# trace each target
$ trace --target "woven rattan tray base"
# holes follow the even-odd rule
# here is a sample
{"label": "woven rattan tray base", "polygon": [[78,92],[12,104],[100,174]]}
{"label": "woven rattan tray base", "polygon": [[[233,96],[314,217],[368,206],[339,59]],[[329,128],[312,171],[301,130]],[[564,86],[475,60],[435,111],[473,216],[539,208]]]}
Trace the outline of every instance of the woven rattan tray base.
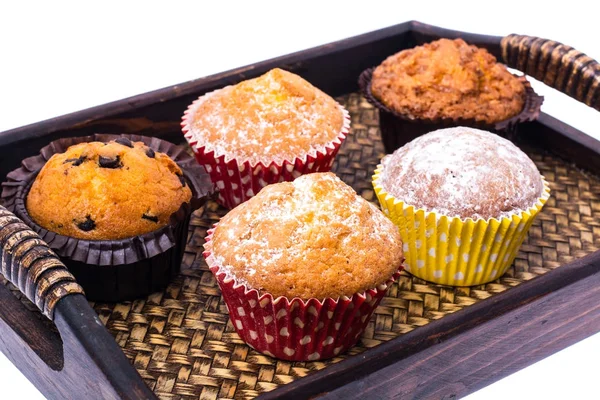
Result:
{"label": "woven rattan tray base", "polygon": [[[228,318],[227,310],[212,274],[208,269],[201,254],[206,230],[227,211],[212,201],[195,214],[190,225],[190,233],[181,275],[162,293],[157,293],[143,300],[119,304],[94,304],[94,308],[146,382],[163,399],[205,399],[253,397],[316,371],[444,316],[588,254],[600,248],[600,198],[593,193],[600,193],[600,180],[582,173],[558,158],[526,149],[551,186],[552,196],[534,224],[513,265],[505,275],[495,282],[470,288],[455,288],[433,285],[404,273],[392,287],[377,310],[359,344],[346,354],[326,362],[291,362],[275,360],[251,349],[240,340]],[[376,201],[371,184],[371,177],[384,152],[380,137],[377,111],[359,95],[352,94],[339,99],[352,114],[352,132],[342,147],[333,168],[340,177],[366,199]]]}
{"label": "woven rattan tray base", "polygon": [[[398,282],[393,285],[377,310],[359,344],[346,354],[326,362],[295,362],[279,361],[253,351],[240,340],[230,322],[217,285],[201,254],[206,230],[227,211],[211,201],[193,216],[181,273],[165,291],[137,301],[117,304],[92,303],[99,316],[145,381],[161,399],[196,399],[251,398],[370,348],[521,283],[590,253],[600,249],[600,179],[579,171],[559,158],[526,148],[527,152],[550,183],[552,196],[535,222],[513,265],[503,277],[489,284],[468,288],[453,288],[430,284],[403,272]],[[367,200],[376,201],[371,184],[371,175],[384,153],[380,137],[377,111],[356,93],[338,99],[352,114],[352,132],[341,148],[333,170]],[[32,310],[36,308],[23,297]]]}

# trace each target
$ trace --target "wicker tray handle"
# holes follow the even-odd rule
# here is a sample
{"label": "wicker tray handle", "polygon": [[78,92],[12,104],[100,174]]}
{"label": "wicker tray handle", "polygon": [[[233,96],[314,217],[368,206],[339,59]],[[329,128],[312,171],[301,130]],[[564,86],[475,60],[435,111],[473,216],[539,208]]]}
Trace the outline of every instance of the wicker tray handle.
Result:
{"label": "wicker tray handle", "polygon": [[49,318],[54,319],[54,309],[59,300],[71,294],[84,294],[83,290],[72,275],[54,253],[39,236],[12,213],[0,205],[0,255],[1,259],[0,272],[12,283]]}
{"label": "wicker tray handle", "polygon": [[575,49],[555,41],[529,36],[512,34],[503,38],[501,42],[502,60],[510,67],[515,68],[531,76],[585,104],[600,111],[600,64],[595,60]]}

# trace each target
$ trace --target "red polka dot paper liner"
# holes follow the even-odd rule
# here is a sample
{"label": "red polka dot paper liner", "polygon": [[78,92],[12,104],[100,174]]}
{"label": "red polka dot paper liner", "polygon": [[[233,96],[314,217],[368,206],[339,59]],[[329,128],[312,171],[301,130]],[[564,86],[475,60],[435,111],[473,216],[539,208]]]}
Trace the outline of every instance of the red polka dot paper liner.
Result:
{"label": "red polka dot paper liner", "polygon": [[303,300],[298,298],[289,299],[283,296],[276,298],[267,293],[261,294],[258,290],[249,288],[226,273],[218,263],[212,253],[211,239],[214,231],[214,227],[208,233],[203,254],[210,269],[216,278],[229,312],[231,321],[237,333],[249,346],[266,355],[280,359],[298,361],[312,361],[332,358],[344,352],[356,344],[369,322],[370,318],[391,285],[399,277],[402,267],[387,281],[375,288],[347,297]]}
{"label": "red polka dot paper liner", "polygon": [[262,188],[270,184],[286,181],[291,181],[302,175],[317,172],[329,172],[341,145],[349,133],[350,127],[350,116],[346,109],[338,104],[340,109],[344,116],[342,129],[335,139],[318,149],[314,147],[308,152],[293,159],[280,162],[273,162],[266,164],[262,162],[252,163],[248,160],[237,159],[228,154],[218,154],[213,150],[199,143],[198,139],[191,130],[191,117],[202,101],[204,95],[191,104],[184,113],[181,124],[184,136],[191,147],[199,164],[203,166],[210,176],[213,183],[218,191],[218,202],[228,208],[231,209],[257,194]]}

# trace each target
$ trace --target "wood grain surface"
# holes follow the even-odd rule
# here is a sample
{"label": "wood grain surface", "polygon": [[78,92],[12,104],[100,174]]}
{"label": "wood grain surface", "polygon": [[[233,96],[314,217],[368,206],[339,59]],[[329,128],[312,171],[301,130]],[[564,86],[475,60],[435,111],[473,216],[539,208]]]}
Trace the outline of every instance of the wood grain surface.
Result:
{"label": "wood grain surface", "polygon": [[[378,347],[360,357],[354,357],[307,378],[261,396],[262,399],[319,397],[328,398],[411,398],[420,399],[461,397],[484,386],[491,380],[498,380],[555,352],[600,331],[600,254],[594,253],[548,274],[444,318]],[[572,310],[581,307],[586,310],[574,316]],[[341,388],[332,391],[337,385]]]}
{"label": "wood grain surface", "polygon": [[[106,399],[133,398],[155,398],[152,393],[133,369],[110,335],[105,329],[83,295],[83,291],[65,266],[40,238],[37,234],[5,208],[0,206],[0,250],[2,275],[16,286],[12,286],[22,298],[15,297],[6,286],[0,284],[0,332],[0,348],[45,395],[52,398],[102,398]],[[45,316],[35,313],[33,303]]]}
{"label": "wood grain surface", "polygon": [[0,308],[0,349],[41,392],[49,399],[156,399],[155,395],[147,387],[125,357],[110,335],[102,325],[83,296],[78,294],[63,298],[57,305],[55,313],[55,330],[49,328],[47,322],[41,321],[14,296],[6,286],[0,285],[0,300],[3,304]]}

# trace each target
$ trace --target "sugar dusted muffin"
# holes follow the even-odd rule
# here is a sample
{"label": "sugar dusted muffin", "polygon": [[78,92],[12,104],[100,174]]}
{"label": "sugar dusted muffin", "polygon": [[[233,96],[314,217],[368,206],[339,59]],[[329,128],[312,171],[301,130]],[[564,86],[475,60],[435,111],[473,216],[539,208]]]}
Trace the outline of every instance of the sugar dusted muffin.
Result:
{"label": "sugar dusted muffin", "polygon": [[402,243],[397,227],[374,206],[359,196],[332,173],[316,173],[303,176],[290,183],[286,182],[267,186],[256,196],[228,213],[210,234],[205,245],[205,256],[207,263],[216,276],[229,309],[232,322],[243,339],[257,350],[279,358],[299,360],[313,360],[332,357],[354,344],[368,322],[369,318],[401,267],[403,259]]}
{"label": "sugar dusted muffin", "polygon": [[472,119],[489,123],[493,123],[508,119],[520,113],[524,108],[525,90],[523,82],[511,74],[504,65],[497,63],[495,57],[484,49],[469,45],[461,39],[441,39],[424,45],[402,51],[389,57],[373,71],[371,89],[374,96],[390,109],[411,119],[438,119],[442,118],[459,119]]}
{"label": "sugar dusted muffin", "polygon": [[381,187],[391,195],[417,208],[452,217],[478,219],[503,218],[530,208],[537,202],[544,189],[542,178],[533,161],[510,141],[484,131],[473,128],[457,127],[435,131],[418,138],[382,159],[382,170],[380,176]]}
{"label": "sugar dusted muffin", "polygon": [[263,75],[206,95],[198,104],[190,123],[190,131],[199,144],[206,146],[207,151],[214,150],[217,155],[225,154],[232,158],[247,160],[252,164],[260,162],[267,165],[274,161],[279,163],[307,153],[312,149],[322,149],[336,139],[343,127],[344,116],[339,104],[333,99],[295,74],[276,68]]}
{"label": "sugar dusted muffin", "polygon": [[251,197],[267,184],[292,180],[304,173],[328,171],[339,148],[349,129],[348,113],[333,99],[295,74],[276,68],[259,77],[241,82],[204,95],[194,102],[184,114],[182,126],[186,138],[194,150],[199,163],[206,168],[220,192],[220,202],[231,208]]}
{"label": "sugar dusted muffin", "polygon": [[97,142],[81,143],[70,147],[63,153],[53,155],[44,166],[35,180],[27,197],[26,207],[33,220],[46,229],[67,236],[91,240],[109,240],[126,238],[153,231],[166,225],[171,215],[191,199],[191,192],[178,165],[166,155],[155,151],[141,142],[133,142],[127,138],[123,137],[107,143]]}
{"label": "sugar dusted muffin", "polygon": [[240,206],[228,213],[220,222],[213,235],[212,249],[216,262],[239,281],[251,287],[278,297],[310,299],[334,298],[351,295],[372,288],[385,281],[397,271],[402,257],[401,242],[398,230],[376,207],[359,196],[332,173],[304,175],[291,183],[283,183],[265,187],[255,200]]}
{"label": "sugar dusted muffin", "polygon": [[399,226],[405,245],[404,249],[407,255],[406,269],[418,277],[435,283],[462,286],[469,286],[489,282],[504,274],[514,259],[530,225],[549,197],[549,188],[533,162],[518,148],[509,141],[491,133],[473,128],[457,127],[432,132],[416,139],[383,158],[373,177],[374,188],[383,210]]}

